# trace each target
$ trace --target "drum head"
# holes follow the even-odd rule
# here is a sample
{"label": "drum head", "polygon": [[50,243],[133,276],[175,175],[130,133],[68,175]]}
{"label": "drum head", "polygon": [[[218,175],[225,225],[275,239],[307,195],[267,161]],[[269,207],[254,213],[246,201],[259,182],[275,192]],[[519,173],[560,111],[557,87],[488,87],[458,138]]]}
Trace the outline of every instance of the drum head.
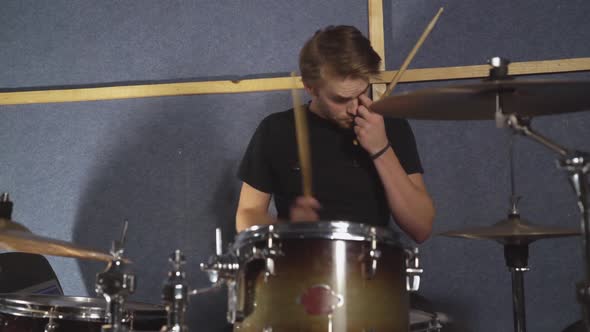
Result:
{"label": "drum head", "polygon": [[290,223],[257,226],[253,226],[239,233],[236,237],[233,245],[233,249],[238,249],[246,245],[251,244],[266,239],[271,231],[279,239],[324,239],[335,240],[358,241],[369,241],[374,237],[381,243],[400,246],[399,235],[389,228],[379,227],[358,223],[343,221],[322,221],[318,222]]}
{"label": "drum head", "polygon": [[[74,320],[107,323],[105,312],[106,300],[99,298],[60,296],[50,295],[18,294],[0,294],[0,312],[17,316],[44,318],[52,317],[58,319]],[[141,317],[148,319],[166,317],[165,311],[162,306],[133,302],[126,302],[126,310],[132,313],[135,318]]]}

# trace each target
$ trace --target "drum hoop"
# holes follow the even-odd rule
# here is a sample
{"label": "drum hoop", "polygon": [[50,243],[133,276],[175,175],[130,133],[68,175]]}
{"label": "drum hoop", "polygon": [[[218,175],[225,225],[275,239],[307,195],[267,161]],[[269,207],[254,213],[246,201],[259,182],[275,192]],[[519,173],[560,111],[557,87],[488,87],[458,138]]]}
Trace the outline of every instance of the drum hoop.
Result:
{"label": "drum hoop", "polygon": [[[17,316],[36,318],[49,318],[80,321],[97,322],[106,323],[107,321],[105,306],[105,302],[99,298],[46,295],[28,294],[0,294],[0,312]],[[130,301],[128,310],[135,316],[149,317],[150,316],[163,316],[156,313],[163,313],[163,308],[158,310],[156,305],[153,310],[133,309],[134,303]],[[56,303],[51,303],[52,299]]]}
{"label": "drum hoop", "polygon": [[323,221],[319,222],[299,223],[285,223],[269,225],[259,225],[253,226],[237,234],[232,247],[235,250],[247,245],[266,239],[272,225],[272,231],[276,238],[281,239],[323,239],[334,240],[357,241],[371,241],[374,237],[378,242],[393,245],[400,246],[399,235],[392,230],[387,228],[358,223],[343,221]]}

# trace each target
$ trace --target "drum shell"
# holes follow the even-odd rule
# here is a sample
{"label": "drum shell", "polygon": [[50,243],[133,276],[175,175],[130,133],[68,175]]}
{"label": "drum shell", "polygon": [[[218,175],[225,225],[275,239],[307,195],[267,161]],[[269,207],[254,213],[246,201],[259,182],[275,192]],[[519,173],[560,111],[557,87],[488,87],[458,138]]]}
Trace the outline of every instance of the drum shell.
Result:
{"label": "drum shell", "polygon": [[[239,271],[237,280],[238,296],[238,306],[242,309],[244,319],[234,325],[234,331],[264,331],[264,329],[275,331],[361,331],[386,332],[408,331],[409,324],[408,320],[409,304],[405,278],[405,261],[404,250],[400,247],[392,244],[378,243],[377,248],[380,252],[374,275],[370,276],[371,255],[371,242],[350,240],[318,238],[283,238],[278,238],[281,255],[273,258],[275,276],[265,276],[265,260],[251,260]],[[309,293],[315,293],[317,297],[311,301],[316,311],[309,312]],[[265,242],[261,241],[251,245],[260,250],[264,247]],[[253,248],[241,247],[240,252],[251,252]],[[330,311],[325,302],[329,302],[333,307]],[[325,310],[318,312],[318,305]]]}

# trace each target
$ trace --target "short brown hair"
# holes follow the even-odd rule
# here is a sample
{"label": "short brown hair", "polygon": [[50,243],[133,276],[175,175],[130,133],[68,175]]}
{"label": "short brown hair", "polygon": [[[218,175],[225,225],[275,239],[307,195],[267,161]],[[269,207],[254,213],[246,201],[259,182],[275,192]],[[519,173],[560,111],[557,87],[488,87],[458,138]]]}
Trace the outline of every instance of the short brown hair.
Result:
{"label": "short brown hair", "polygon": [[302,79],[305,84],[312,84],[327,76],[335,76],[368,79],[373,75],[379,74],[379,67],[381,59],[371,46],[370,41],[356,28],[352,26],[329,26],[316,32],[312,38],[307,41],[300,52],[299,63]]}

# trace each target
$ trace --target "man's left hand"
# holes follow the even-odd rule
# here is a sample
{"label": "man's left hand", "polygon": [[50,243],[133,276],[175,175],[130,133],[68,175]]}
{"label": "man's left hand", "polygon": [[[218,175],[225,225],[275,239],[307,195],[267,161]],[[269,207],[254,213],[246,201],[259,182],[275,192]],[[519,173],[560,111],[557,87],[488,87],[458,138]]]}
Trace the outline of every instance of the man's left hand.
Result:
{"label": "man's left hand", "polygon": [[360,104],[357,110],[357,115],[354,121],[355,122],[354,131],[361,146],[371,155],[376,153],[385,147],[388,143],[388,139],[385,130],[384,121],[382,115],[370,111],[369,108],[372,103],[371,99],[365,95],[361,95],[359,98]]}

